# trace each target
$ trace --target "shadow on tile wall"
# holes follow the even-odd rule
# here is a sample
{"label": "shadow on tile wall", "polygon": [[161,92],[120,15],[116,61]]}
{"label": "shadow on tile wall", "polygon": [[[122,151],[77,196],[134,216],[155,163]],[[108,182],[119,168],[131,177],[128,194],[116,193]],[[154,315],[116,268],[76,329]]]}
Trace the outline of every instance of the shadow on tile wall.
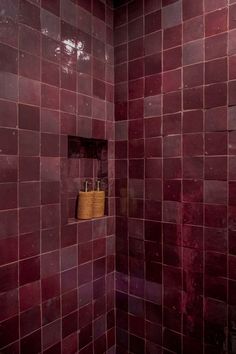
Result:
{"label": "shadow on tile wall", "polygon": [[235,238],[236,223],[235,194],[236,165],[235,161],[236,49],[236,2],[223,0],[149,0],[143,1],[115,1],[114,25],[115,71],[116,166],[117,217],[116,234],[116,259],[117,353],[208,353],[235,353],[236,257]]}

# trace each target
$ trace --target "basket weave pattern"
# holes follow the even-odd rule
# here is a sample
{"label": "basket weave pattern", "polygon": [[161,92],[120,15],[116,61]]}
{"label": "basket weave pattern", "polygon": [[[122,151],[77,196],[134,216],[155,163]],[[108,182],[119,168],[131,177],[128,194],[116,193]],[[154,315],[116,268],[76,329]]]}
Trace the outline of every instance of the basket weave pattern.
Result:
{"label": "basket weave pattern", "polygon": [[95,191],[94,193],[93,210],[93,217],[96,218],[104,216],[105,200],[105,192],[103,191]]}
{"label": "basket weave pattern", "polygon": [[83,220],[91,219],[93,216],[93,208],[94,196],[94,192],[92,191],[88,191],[90,192],[81,192],[79,193],[79,197],[77,213],[77,218]]}

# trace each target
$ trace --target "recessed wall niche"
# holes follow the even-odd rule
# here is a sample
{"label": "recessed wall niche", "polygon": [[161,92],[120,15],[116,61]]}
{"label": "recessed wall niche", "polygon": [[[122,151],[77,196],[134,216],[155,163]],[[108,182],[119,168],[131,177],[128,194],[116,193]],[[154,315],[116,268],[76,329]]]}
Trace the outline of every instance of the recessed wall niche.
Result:
{"label": "recessed wall niche", "polygon": [[68,167],[67,190],[67,200],[68,218],[69,222],[73,222],[76,217],[76,212],[78,200],[78,194],[80,190],[84,190],[84,186],[85,180],[88,180],[89,191],[95,188],[97,179],[101,180],[101,189],[106,191],[105,215],[108,215],[108,205],[107,201],[108,189],[108,142],[105,140],[72,136],[68,136]]}

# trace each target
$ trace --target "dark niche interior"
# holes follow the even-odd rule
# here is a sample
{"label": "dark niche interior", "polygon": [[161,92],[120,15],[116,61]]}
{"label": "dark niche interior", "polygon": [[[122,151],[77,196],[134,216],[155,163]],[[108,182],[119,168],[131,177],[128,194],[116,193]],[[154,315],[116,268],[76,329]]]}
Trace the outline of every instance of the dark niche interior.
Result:
{"label": "dark niche interior", "polygon": [[67,190],[67,196],[68,216],[69,222],[75,222],[79,190],[84,190],[84,186],[86,179],[88,182],[88,190],[93,190],[96,186],[96,182],[99,178],[101,182],[101,189],[106,191],[105,215],[108,215],[108,205],[107,201],[108,189],[108,144],[107,140],[80,137],[72,136],[68,136],[68,167]]}

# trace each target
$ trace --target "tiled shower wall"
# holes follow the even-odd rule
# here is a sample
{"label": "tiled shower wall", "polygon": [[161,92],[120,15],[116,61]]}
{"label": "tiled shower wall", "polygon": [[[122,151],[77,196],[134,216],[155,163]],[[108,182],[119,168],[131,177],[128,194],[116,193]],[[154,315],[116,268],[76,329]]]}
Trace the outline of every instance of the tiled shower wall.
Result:
{"label": "tiled shower wall", "polygon": [[[113,72],[113,12],[111,2],[94,0],[1,0],[0,5],[0,350],[1,354],[69,353],[114,353],[115,336],[114,325],[114,190],[113,186],[114,170]],[[79,191],[79,177],[91,177],[89,160],[82,166],[77,158],[67,160],[68,135],[108,140],[109,154],[108,158],[109,174],[108,216],[96,221],[69,223],[67,199]]]}
{"label": "tiled shower wall", "polygon": [[114,29],[115,63],[116,172],[117,220],[116,238],[117,299],[117,353],[160,353],[209,354],[236,353],[236,148],[236,0],[147,0],[142,1],[115,1]]}

